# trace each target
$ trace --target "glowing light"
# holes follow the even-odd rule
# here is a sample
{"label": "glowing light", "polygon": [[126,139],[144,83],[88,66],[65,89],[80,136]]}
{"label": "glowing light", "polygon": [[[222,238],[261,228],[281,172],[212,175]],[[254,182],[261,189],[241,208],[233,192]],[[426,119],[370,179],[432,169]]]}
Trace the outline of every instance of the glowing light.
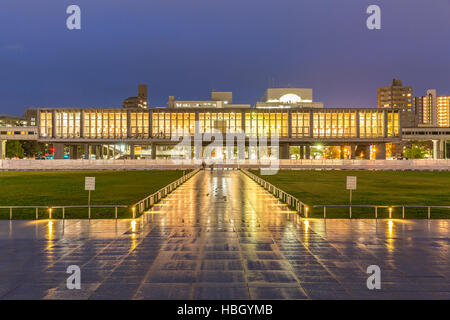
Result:
{"label": "glowing light", "polygon": [[300,97],[298,95],[294,94],[285,94],[278,100],[283,103],[298,103],[302,101]]}
{"label": "glowing light", "polygon": [[50,241],[53,237],[53,223],[54,222],[50,221],[48,223],[48,239],[50,239]]}
{"label": "glowing light", "polygon": [[134,234],[136,231],[136,221],[134,220],[132,221],[131,222],[131,230]]}
{"label": "glowing light", "polygon": [[309,225],[309,220],[304,220],[305,231],[308,231]]}

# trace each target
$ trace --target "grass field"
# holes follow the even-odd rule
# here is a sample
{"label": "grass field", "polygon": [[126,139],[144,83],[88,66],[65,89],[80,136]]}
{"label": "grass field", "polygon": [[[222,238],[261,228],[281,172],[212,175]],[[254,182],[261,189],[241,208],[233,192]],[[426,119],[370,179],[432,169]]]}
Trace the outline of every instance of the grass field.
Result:
{"label": "grass field", "polygon": [[[330,204],[339,205],[349,204],[349,192],[346,188],[346,176],[357,176],[357,190],[353,192],[353,204],[380,205],[445,205],[450,206],[450,172],[439,172],[365,171],[298,171],[284,170],[273,176],[261,176],[262,178],[303,201],[311,208],[310,217],[323,217],[323,208],[312,208],[312,205]],[[407,208],[405,212],[405,218],[427,218],[427,208]],[[359,208],[353,208],[353,218],[374,218],[374,209]],[[348,209],[338,208],[327,208],[327,217],[349,217]],[[450,209],[431,209],[431,218],[450,218]],[[378,216],[383,218],[388,217],[388,209],[378,208]],[[393,208],[393,218],[401,218],[401,208]],[[260,175],[260,171],[251,171],[254,173]]]}
{"label": "grass field", "polygon": [[[161,188],[182,176],[183,171],[158,171],[70,171],[62,172],[58,171],[38,172],[0,172],[0,206],[27,206],[88,205],[88,192],[84,190],[85,176],[96,177],[96,190],[91,192],[91,205],[130,205]],[[13,219],[35,219],[35,209],[13,209]],[[66,209],[65,218],[88,218],[87,209]],[[114,209],[94,209],[92,211],[92,218],[114,218]],[[131,217],[130,209],[119,209],[117,215],[121,218]],[[0,219],[9,219],[9,209],[0,209]],[[52,217],[57,218],[62,216],[62,209],[55,209]],[[39,213],[40,218],[48,218],[48,211],[43,209]]]}

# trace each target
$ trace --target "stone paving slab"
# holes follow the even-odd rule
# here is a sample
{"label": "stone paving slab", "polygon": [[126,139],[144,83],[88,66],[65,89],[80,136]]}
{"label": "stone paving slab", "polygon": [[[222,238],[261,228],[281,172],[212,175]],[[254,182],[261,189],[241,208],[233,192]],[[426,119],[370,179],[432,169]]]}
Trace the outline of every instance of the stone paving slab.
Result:
{"label": "stone paving slab", "polygon": [[[238,171],[202,171],[137,220],[0,221],[0,299],[450,299],[450,222],[445,220],[341,220],[301,219],[250,179]],[[66,272],[68,265],[78,265],[81,269],[81,290],[67,290],[65,283],[68,276]],[[381,290],[368,290],[366,268],[370,265],[378,265],[381,269]]]}

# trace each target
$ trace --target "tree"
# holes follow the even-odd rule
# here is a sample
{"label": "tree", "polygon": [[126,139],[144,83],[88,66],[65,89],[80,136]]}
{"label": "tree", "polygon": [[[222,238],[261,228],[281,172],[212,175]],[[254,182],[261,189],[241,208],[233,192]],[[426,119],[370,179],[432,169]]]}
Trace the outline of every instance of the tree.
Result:
{"label": "tree", "polygon": [[22,146],[24,150],[24,155],[28,157],[34,157],[38,155],[41,151],[41,145],[36,141],[32,140],[30,141],[22,141]]}
{"label": "tree", "polygon": [[300,147],[298,146],[294,146],[290,147],[290,152],[293,156],[294,154],[295,159],[300,159],[301,153]]}
{"label": "tree", "polygon": [[426,142],[414,142],[410,144],[410,146],[405,147],[404,151],[403,153],[405,157],[412,159],[424,159],[427,154],[427,146],[428,146]]}
{"label": "tree", "polygon": [[10,140],[6,142],[6,157],[8,158],[12,158],[17,157],[22,158],[24,155],[24,150],[20,141],[14,140]]}

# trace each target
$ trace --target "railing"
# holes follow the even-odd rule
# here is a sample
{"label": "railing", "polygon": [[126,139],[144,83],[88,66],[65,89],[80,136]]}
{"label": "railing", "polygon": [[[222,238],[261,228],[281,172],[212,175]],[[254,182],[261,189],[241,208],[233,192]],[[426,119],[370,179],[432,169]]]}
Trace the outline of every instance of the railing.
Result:
{"label": "railing", "polygon": [[[55,209],[62,209],[62,219],[65,219],[65,209],[77,209],[88,208],[88,219],[91,219],[91,208],[114,208],[114,218],[118,219],[118,208],[129,208],[130,206],[126,205],[77,205],[61,206],[57,206],[0,206],[0,209],[9,209],[9,219],[12,220],[13,216],[13,209],[35,209],[35,216],[36,220],[39,219],[39,209],[48,210],[49,219],[51,219]],[[136,207],[137,209],[137,213],[141,213],[148,208],[170,193],[190,178],[200,170],[196,169],[183,176],[177,180],[162,188],[131,206],[132,214],[134,220],[136,217]]]}
{"label": "railing", "polygon": [[35,209],[35,216],[36,220],[39,219],[39,209],[43,209],[48,210],[49,219],[52,219],[54,209],[62,209],[62,219],[65,219],[65,209],[73,209],[88,208],[88,218],[91,219],[91,208],[114,208],[115,218],[117,220],[117,208],[127,208],[127,205],[72,205],[70,206],[0,206],[0,209],[9,209],[9,219],[12,220],[13,216],[13,209]]}
{"label": "railing", "polygon": [[389,205],[391,206],[385,205],[314,205],[313,208],[323,208],[323,218],[326,219],[326,208],[349,208],[349,218],[352,219],[352,208],[374,208],[374,213],[375,219],[378,219],[378,208],[389,208],[389,219],[393,218],[392,217],[392,212],[394,208],[402,208],[402,219],[405,219],[405,208],[427,208],[427,219],[431,219],[431,208],[440,209],[450,209],[450,206],[429,206],[407,205]]}
{"label": "railing", "polygon": [[[123,170],[178,169],[194,170],[201,167],[202,159],[192,160],[153,160],[147,159],[133,160],[129,159],[125,160],[106,159],[88,160],[76,159],[56,160],[0,160],[0,170],[106,170],[110,169]],[[450,159],[428,160],[343,160],[339,159],[321,160],[313,160],[299,159],[297,160],[282,159],[278,160],[271,160],[281,169],[303,169],[307,170],[324,169],[387,170],[435,170],[450,171]],[[266,168],[272,163],[267,160],[226,160],[220,166],[224,168],[243,168],[247,169]]]}
{"label": "railing", "polygon": [[294,208],[298,213],[307,217],[308,215],[308,206],[304,203],[295,197],[276,187],[270,183],[256,175],[242,168],[241,171],[268,191],[269,192],[292,208]]}
{"label": "railing", "polygon": [[197,170],[192,171],[166,186],[151,194],[150,195],[134,204],[132,208],[133,214],[133,218],[137,217],[136,216],[136,209],[138,214],[142,213],[149,208],[166,196],[197,173],[198,173],[200,169],[195,169]]}

